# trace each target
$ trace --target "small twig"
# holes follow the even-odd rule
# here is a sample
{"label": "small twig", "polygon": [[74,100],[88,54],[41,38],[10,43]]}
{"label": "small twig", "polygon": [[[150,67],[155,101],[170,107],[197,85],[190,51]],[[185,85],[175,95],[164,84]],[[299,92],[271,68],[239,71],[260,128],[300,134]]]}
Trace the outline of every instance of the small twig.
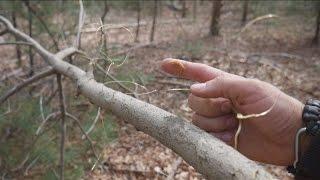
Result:
{"label": "small twig", "polygon": [[79,18],[78,27],[77,36],[75,44],[75,48],[76,46],[79,50],[81,47],[81,32],[85,19],[85,15],[83,5],[82,0],[79,0],[80,9],[79,14]]}
{"label": "small twig", "polygon": [[89,129],[84,133],[87,134],[82,136],[82,139],[85,139],[86,137],[86,135],[89,135],[89,134],[94,128],[98,120],[99,120],[101,108],[99,106],[97,114],[92,124]]}
{"label": "small twig", "polygon": [[56,112],[49,114],[41,123],[37,130],[35,134],[36,134],[37,137],[40,133],[41,131],[41,130],[44,126],[49,120],[58,116],[58,114],[59,116],[61,112]]}
{"label": "small twig", "polygon": [[48,68],[48,69],[27,79],[21,83],[17,85],[8,91],[4,95],[0,97],[0,104],[1,104],[6,101],[9,97],[18,92],[23,88],[41,79],[51,75],[55,73],[55,70],[51,68]]}
{"label": "small twig", "polygon": [[65,148],[66,132],[66,128],[65,117],[66,109],[64,97],[62,86],[61,78],[61,74],[57,74],[57,80],[59,96],[60,108],[61,115],[60,126],[61,130],[60,148],[60,166],[59,170],[60,176],[60,180],[63,180],[64,178],[64,162]]}
{"label": "small twig", "polygon": [[99,159],[99,157],[96,152],[92,141],[91,139],[82,126],[79,119],[71,114],[67,112],[66,115],[68,117],[74,120],[79,127],[81,131],[89,143],[94,155],[96,159]]}
{"label": "small twig", "polygon": [[96,160],[96,161],[91,168],[91,171],[93,171],[98,163],[99,163],[100,158],[102,154],[103,153],[100,153]]}
{"label": "small twig", "polygon": [[43,97],[41,94],[39,102],[40,108],[40,110],[42,121],[45,121],[46,118],[45,117],[43,109]]}
{"label": "small twig", "polygon": [[55,96],[57,94],[58,90],[59,89],[55,89],[53,92],[47,99],[44,103],[46,105],[48,105]]}
{"label": "small twig", "polygon": [[59,49],[58,43],[55,38],[51,31],[50,30],[45,22],[42,18],[42,17],[37,14],[36,10],[31,7],[33,6],[30,6],[29,2],[24,0],[25,1],[23,1],[25,5],[28,9],[39,21],[47,32],[49,36],[53,42],[56,50],[58,51]]}
{"label": "small twig", "polygon": [[24,175],[28,175],[28,172],[31,167],[36,163],[40,156],[39,154],[26,168],[24,174]]}
{"label": "small twig", "polygon": [[15,168],[11,169],[12,172],[18,171],[22,169],[27,161],[28,161],[30,156],[30,152],[29,152],[20,164]]}
{"label": "small twig", "polygon": [[104,67],[101,67],[97,62],[96,67],[101,71],[108,77],[113,81],[115,82],[122,88],[126,91],[130,93],[134,93],[131,89],[121,83],[119,83],[119,80],[118,80],[113,76],[105,71],[103,68]]}
{"label": "small twig", "polygon": [[166,90],[167,91],[188,91],[186,92],[190,91],[190,88],[175,88]]}
{"label": "small twig", "polygon": [[3,114],[6,115],[8,114],[11,113],[11,104],[9,99],[8,101],[8,108],[6,112]]}
{"label": "small twig", "polygon": [[275,18],[279,17],[279,16],[272,14],[266,14],[268,15],[261,16],[254,19],[250,21],[241,29],[239,33],[238,33],[232,38],[230,39],[237,38],[241,35],[239,34],[241,34],[245,31],[255,23],[259,21],[271,18]]}
{"label": "small twig", "polygon": [[25,45],[32,46],[32,44],[27,42],[19,41],[15,41],[17,42],[2,42],[1,41],[0,46],[5,45]]}
{"label": "small twig", "polygon": [[191,84],[188,84],[176,81],[161,80],[159,80],[156,82],[163,84],[178,85],[179,86],[186,87],[187,88],[191,86]]}

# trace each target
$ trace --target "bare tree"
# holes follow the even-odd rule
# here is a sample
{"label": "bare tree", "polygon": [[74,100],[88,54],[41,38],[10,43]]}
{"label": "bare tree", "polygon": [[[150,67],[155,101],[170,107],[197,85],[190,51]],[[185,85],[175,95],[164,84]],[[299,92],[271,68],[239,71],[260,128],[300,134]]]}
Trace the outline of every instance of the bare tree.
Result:
{"label": "bare tree", "polygon": [[[34,73],[33,67],[34,65],[34,59],[31,45],[28,50],[29,58],[29,65],[30,67],[29,76],[32,76]],[[32,34],[32,13],[30,9],[31,8],[28,8],[28,25],[29,35],[30,37],[34,36]],[[24,1],[27,7],[29,7],[30,7],[29,5],[30,1],[29,0],[25,0],[27,1]]]}
{"label": "bare tree", "polygon": [[[19,45],[16,46],[17,63],[17,64],[20,68],[22,63],[21,56],[21,50]],[[16,28],[18,28],[17,24],[16,15],[16,14],[13,10],[12,13],[12,18],[13,26]],[[16,41],[19,41],[17,40],[19,39],[15,38]]]}
{"label": "bare tree", "polygon": [[186,17],[186,15],[187,11],[186,13],[187,9],[186,4],[186,0],[182,0],[182,13],[181,17],[184,18]]}
{"label": "bare tree", "polygon": [[53,33],[51,32],[44,19],[39,15],[38,15],[36,10],[31,6],[30,1],[31,0],[21,0],[23,1],[25,6],[27,7],[29,15],[30,16],[34,15],[38,20],[44,28],[48,34],[52,41],[56,50],[58,51],[60,50],[59,47],[58,43],[55,38]]}
{"label": "bare tree", "polygon": [[222,0],[213,0],[212,3],[212,13],[210,29],[210,35],[215,36],[219,35],[219,22],[220,16],[222,5]]}
{"label": "bare tree", "polygon": [[141,2],[142,4],[141,0],[138,0],[137,3],[137,25],[135,38],[135,42],[138,42],[139,40],[139,34],[140,26],[141,12]]}
{"label": "bare tree", "polygon": [[317,14],[316,24],[316,28],[314,37],[312,41],[312,43],[317,45],[319,43],[319,39],[320,23],[320,2],[317,2],[318,16]]}
{"label": "bare tree", "polygon": [[109,11],[109,7],[108,0],[104,0],[104,9],[103,13],[101,17],[101,21],[104,23],[105,22],[105,18],[107,14]]}
{"label": "bare tree", "polygon": [[204,0],[200,0],[200,5],[203,5],[204,4]]}
{"label": "bare tree", "polygon": [[154,5],[153,12],[154,10],[153,14],[153,18],[150,37],[150,42],[153,42],[154,40],[155,31],[156,27],[157,14],[158,6],[158,0],[154,0]]}
{"label": "bare tree", "polygon": [[197,14],[197,9],[198,1],[197,0],[193,0],[193,22],[196,22]]}
{"label": "bare tree", "polygon": [[244,0],[243,3],[243,7],[242,18],[241,22],[243,26],[246,22],[247,20],[248,7],[249,1],[248,0]]}
{"label": "bare tree", "polygon": [[[107,38],[106,34],[103,29],[103,26],[101,29],[101,38],[100,38],[102,42],[99,44],[102,44],[102,48],[106,53],[107,49]],[[105,23],[105,18],[110,9],[109,7],[108,0],[104,0],[104,10],[102,15],[101,18],[102,25],[106,24]]]}

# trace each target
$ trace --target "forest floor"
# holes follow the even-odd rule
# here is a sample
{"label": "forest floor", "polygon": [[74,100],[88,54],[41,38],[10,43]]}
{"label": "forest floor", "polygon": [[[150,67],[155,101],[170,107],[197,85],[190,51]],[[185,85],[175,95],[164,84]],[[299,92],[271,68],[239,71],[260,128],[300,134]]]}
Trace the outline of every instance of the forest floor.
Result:
{"label": "forest floor", "polygon": [[[192,82],[168,76],[160,71],[159,66],[161,60],[169,57],[178,58],[194,62],[203,63],[232,73],[251,78],[256,78],[270,83],[303,102],[309,98],[320,98],[320,54],[319,47],[312,47],[310,44],[313,33],[313,24],[301,23],[306,20],[297,15],[272,19],[256,23],[243,33],[235,37],[242,27],[240,23],[240,12],[232,10],[233,6],[224,8],[221,21],[221,35],[217,37],[208,37],[208,29],[210,9],[204,8],[202,15],[195,23],[186,22],[179,22],[167,25],[158,25],[156,32],[156,44],[151,46],[136,49],[129,54],[129,60],[121,68],[120,72],[132,71],[141,72],[154,78],[151,82],[144,84],[150,91],[157,90],[156,92],[139,96],[139,98],[180,116],[190,121],[192,113],[187,104],[188,93],[179,91],[167,91],[171,88],[187,88]],[[87,174],[88,179],[164,179],[173,174],[176,179],[204,179],[193,168],[183,161],[173,152],[149,136],[137,130],[132,126],[118,119],[119,127],[118,131],[119,135],[117,140],[106,147],[102,157],[106,170],[95,170]],[[286,172],[284,167],[280,167],[269,165],[264,165],[271,173],[282,179],[291,179],[292,177]],[[149,34],[141,32],[140,41],[147,43]],[[119,42],[119,38],[128,39],[124,37],[119,37],[114,40]]]}
{"label": "forest floor", "polygon": [[[119,76],[128,76],[135,73],[144,75],[140,79],[139,83],[143,84],[148,90],[138,89],[138,98],[162,108],[190,121],[192,112],[187,103],[188,93],[181,91],[173,91],[169,89],[182,88],[188,88],[193,82],[170,76],[162,72],[159,65],[162,59],[170,57],[199,63],[203,63],[225,71],[250,78],[256,78],[271,83],[290,95],[304,102],[310,98],[320,99],[320,46],[310,46],[314,31],[314,23],[308,18],[298,14],[287,15],[279,9],[279,18],[274,18],[257,22],[240,34],[242,28],[240,19],[241,15],[241,3],[228,3],[224,6],[220,21],[221,33],[218,37],[208,37],[211,5],[207,1],[204,6],[199,6],[196,21],[192,22],[191,7],[189,7],[190,15],[184,20],[164,6],[156,30],[154,43],[128,51],[126,62],[120,67],[112,67],[110,72]],[[101,164],[92,171],[88,170],[85,174],[85,179],[165,179],[171,176],[175,179],[205,179],[202,175],[198,173],[172,151],[151,137],[137,130],[131,125],[120,119],[116,118],[118,138],[106,145],[100,159]],[[108,30],[108,45],[117,47],[112,51],[117,51],[138,46],[140,44],[148,44],[149,38],[150,23],[142,27],[139,36],[140,43],[133,43],[135,28],[124,29],[123,28]],[[105,22],[117,24],[120,22],[135,23],[135,12],[120,12],[111,9]],[[83,49],[89,49],[96,45],[99,39],[95,31],[91,33],[83,33]],[[279,179],[293,179],[282,167],[261,164]],[[10,53],[14,52],[14,48],[5,48],[0,52],[3,57],[10,57]],[[8,69],[14,69],[11,61],[4,61],[2,66]],[[97,17],[90,17],[89,22],[98,22]],[[87,23],[83,29],[90,29],[93,23]],[[142,17],[142,21],[150,22],[151,18]],[[168,24],[160,23],[169,19],[174,21]],[[256,16],[249,13],[248,19],[252,20]]]}

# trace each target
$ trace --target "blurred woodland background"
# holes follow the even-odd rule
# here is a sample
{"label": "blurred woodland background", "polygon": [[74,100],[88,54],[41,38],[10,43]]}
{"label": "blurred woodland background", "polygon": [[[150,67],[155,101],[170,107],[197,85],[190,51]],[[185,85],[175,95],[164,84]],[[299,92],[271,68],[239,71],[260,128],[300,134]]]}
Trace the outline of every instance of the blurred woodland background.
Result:
{"label": "blurred woodland background", "polygon": [[[279,1],[230,1],[218,0],[214,1],[196,0],[129,0],[88,0],[83,2],[85,17],[81,32],[80,49],[88,55],[75,54],[65,60],[85,69],[94,61],[94,72],[96,80],[112,88],[131,95],[189,120],[192,113],[187,104],[187,92],[178,90],[188,88],[192,82],[167,75],[159,69],[159,63],[163,58],[172,57],[207,64],[238,75],[260,79],[271,83],[292,96],[304,102],[308,98],[320,98],[320,50],[319,46],[320,10],[320,1],[297,1],[293,0]],[[84,97],[78,94],[77,89],[68,78],[57,76],[51,71],[46,69],[46,64],[28,43],[22,41],[7,33],[6,29],[1,23],[0,30],[0,74],[0,178],[5,179],[61,179],[61,174],[67,179],[200,179],[204,178],[173,152],[149,136],[137,130],[131,125],[107,111],[92,104]],[[1,0],[0,5],[0,13],[11,21],[14,27],[26,33],[52,52],[56,52],[73,44],[79,25],[79,2],[69,0],[44,1],[15,0],[7,1]],[[271,173],[282,179],[292,179],[281,167],[264,165]],[[61,98],[59,91],[63,89],[66,113],[61,113]]]}

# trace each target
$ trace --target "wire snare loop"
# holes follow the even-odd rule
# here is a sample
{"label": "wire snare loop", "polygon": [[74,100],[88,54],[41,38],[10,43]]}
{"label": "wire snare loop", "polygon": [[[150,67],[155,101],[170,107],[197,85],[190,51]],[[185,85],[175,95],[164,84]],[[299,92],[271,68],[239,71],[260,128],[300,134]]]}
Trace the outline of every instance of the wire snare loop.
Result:
{"label": "wire snare loop", "polygon": [[[239,136],[242,128],[242,121],[246,119],[255,118],[261,117],[267,115],[270,111],[271,113],[271,111],[277,102],[278,98],[277,97],[277,99],[270,108],[265,111],[261,113],[255,114],[244,115],[240,113],[237,113],[234,109],[235,115],[236,113],[236,117],[239,121],[239,124],[237,130],[235,134],[234,141],[234,147],[237,151],[238,149]],[[278,97],[281,95],[279,93]]]}

